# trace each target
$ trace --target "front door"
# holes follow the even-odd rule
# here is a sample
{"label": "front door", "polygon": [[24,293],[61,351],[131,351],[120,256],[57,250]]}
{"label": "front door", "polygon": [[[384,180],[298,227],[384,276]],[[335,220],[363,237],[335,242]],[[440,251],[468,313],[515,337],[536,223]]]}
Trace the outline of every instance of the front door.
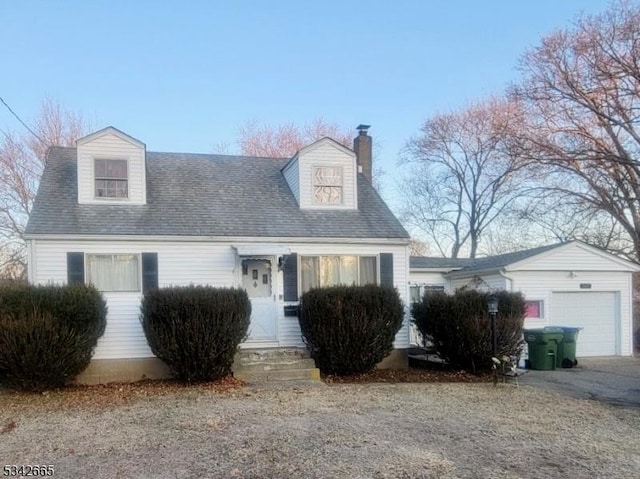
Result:
{"label": "front door", "polygon": [[273,282],[272,266],[273,262],[268,259],[243,258],[241,261],[242,265],[242,285],[251,300],[252,308],[251,319],[249,330],[248,341],[275,341],[277,337],[277,305]]}

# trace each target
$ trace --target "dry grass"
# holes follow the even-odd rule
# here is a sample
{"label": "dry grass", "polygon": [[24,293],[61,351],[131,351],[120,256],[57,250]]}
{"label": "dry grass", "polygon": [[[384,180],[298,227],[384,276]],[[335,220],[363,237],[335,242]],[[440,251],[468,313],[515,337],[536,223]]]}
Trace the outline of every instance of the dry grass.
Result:
{"label": "dry grass", "polygon": [[170,383],[79,388],[42,395],[0,392],[0,456],[6,464],[54,464],[57,477],[151,477],[209,477],[482,478],[597,477],[640,478],[640,410],[615,408],[590,401],[573,400],[522,386],[482,384],[347,384],[282,385],[267,387],[242,387],[234,381],[217,384],[185,387]]}

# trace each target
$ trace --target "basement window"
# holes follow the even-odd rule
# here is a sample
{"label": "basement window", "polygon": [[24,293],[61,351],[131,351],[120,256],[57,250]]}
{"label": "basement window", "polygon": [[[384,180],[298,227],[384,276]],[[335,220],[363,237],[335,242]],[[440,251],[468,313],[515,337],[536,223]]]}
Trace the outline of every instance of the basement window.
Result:
{"label": "basement window", "polygon": [[94,159],[94,166],[95,192],[95,198],[128,198],[128,169],[127,160],[101,159]]}

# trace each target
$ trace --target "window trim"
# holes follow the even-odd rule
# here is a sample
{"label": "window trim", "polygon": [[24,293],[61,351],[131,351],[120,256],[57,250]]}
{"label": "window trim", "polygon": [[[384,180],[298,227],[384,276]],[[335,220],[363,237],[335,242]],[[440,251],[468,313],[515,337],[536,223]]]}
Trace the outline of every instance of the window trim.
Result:
{"label": "window trim", "polygon": [[[318,257],[321,262],[323,257],[343,257],[352,256],[357,258],[358,284],[360,281],[360,258],[364,257],[367,258],[375,258],[376,261],[375,284],[380,285],[380,261],[379,254],[345,254],[347,253],[339,254],[304,254],[298,253],[297,269],[298,291],[300,296],[305,293],[302,288],[302,268],[303,258],[312,257]],[[321,285],[318,287],[325,287]]]}
{"label": "window trim", "polygon": [[[332,207],[343,206],[345,205],[345,180],[344,173],[345,169],[343,165],[311,165],[311,199],[314,206],[328,207]],[[321,168],[335,168],[340,170],[340,185],[323,185],[326,186],[335,187],[339,187],[341,191],[340,202],[336,203],[324,203],[317,200],[315,194],[315,174],[316,170]]]}
{"label": "window trim", "polygon": [[[102,201],[128,201],[130,198],[130,185],[131,181],[130,176],[130,171],[129,158],[117,157],[93,157],[92,170],[93,196],[95,200]],[[122,197],[102,196],[97,196],[96,180],[105,180],[124,181],[120,178],[96,178],[96,161],[124,161],[126,166],[126,190],[126,196]]]}
{"label": "window trim", "polygon": [[[119,252],[111,253],[97,252],[89,253],[85,252],[84,257],[85,283],[92,285],[101,292],[106,293],[142,293],[143,285],[143,280],[142,276],[143,272],[142,267],[142,253]],[[100,289],[90,281],[89,268],[89,263],[88,258],[91,256],[133,256],[137,257],[137,267],[138,271],[137,278],[137,289],[128,290],[104,290]]]}
{"label": "window trim", "polygon": [[[416,302],[420,302],[427,291],[443,293],[447,293],[448,291],[447,285],[442,283],[432,283],[434,282],[426,283],[419,283],[409,282],[409,301],[412,305]],[[411,292],[411,288],[418,288],[419,295],[417,301],[412,301]]]}
{"label": "window trim", "polygon": [[[542,299],[531,299],[525,298],[525,319],[536,320],[544,320],[545,318],[545,304],[544,306],[545,301]],[[527,316],[526,313],[526,303],[530,303],[529,302],[533,303],[536,302],[539,304],[538,308],[539,312],[539,316]]]}

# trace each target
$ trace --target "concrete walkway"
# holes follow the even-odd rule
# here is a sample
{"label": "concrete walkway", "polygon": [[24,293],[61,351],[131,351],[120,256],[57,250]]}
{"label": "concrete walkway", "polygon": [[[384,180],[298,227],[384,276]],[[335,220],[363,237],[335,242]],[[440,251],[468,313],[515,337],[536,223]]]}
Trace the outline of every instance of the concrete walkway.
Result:
{"label": "concrete walkway", "polygon": [[640,407],[640,358],[624,357],[581,358],[577,367],[570,369],[561,369],[553,371],[529,371],[519,379],[521,384],[544,389],[572,397],[584,399],[590,399],[614,405]]}

